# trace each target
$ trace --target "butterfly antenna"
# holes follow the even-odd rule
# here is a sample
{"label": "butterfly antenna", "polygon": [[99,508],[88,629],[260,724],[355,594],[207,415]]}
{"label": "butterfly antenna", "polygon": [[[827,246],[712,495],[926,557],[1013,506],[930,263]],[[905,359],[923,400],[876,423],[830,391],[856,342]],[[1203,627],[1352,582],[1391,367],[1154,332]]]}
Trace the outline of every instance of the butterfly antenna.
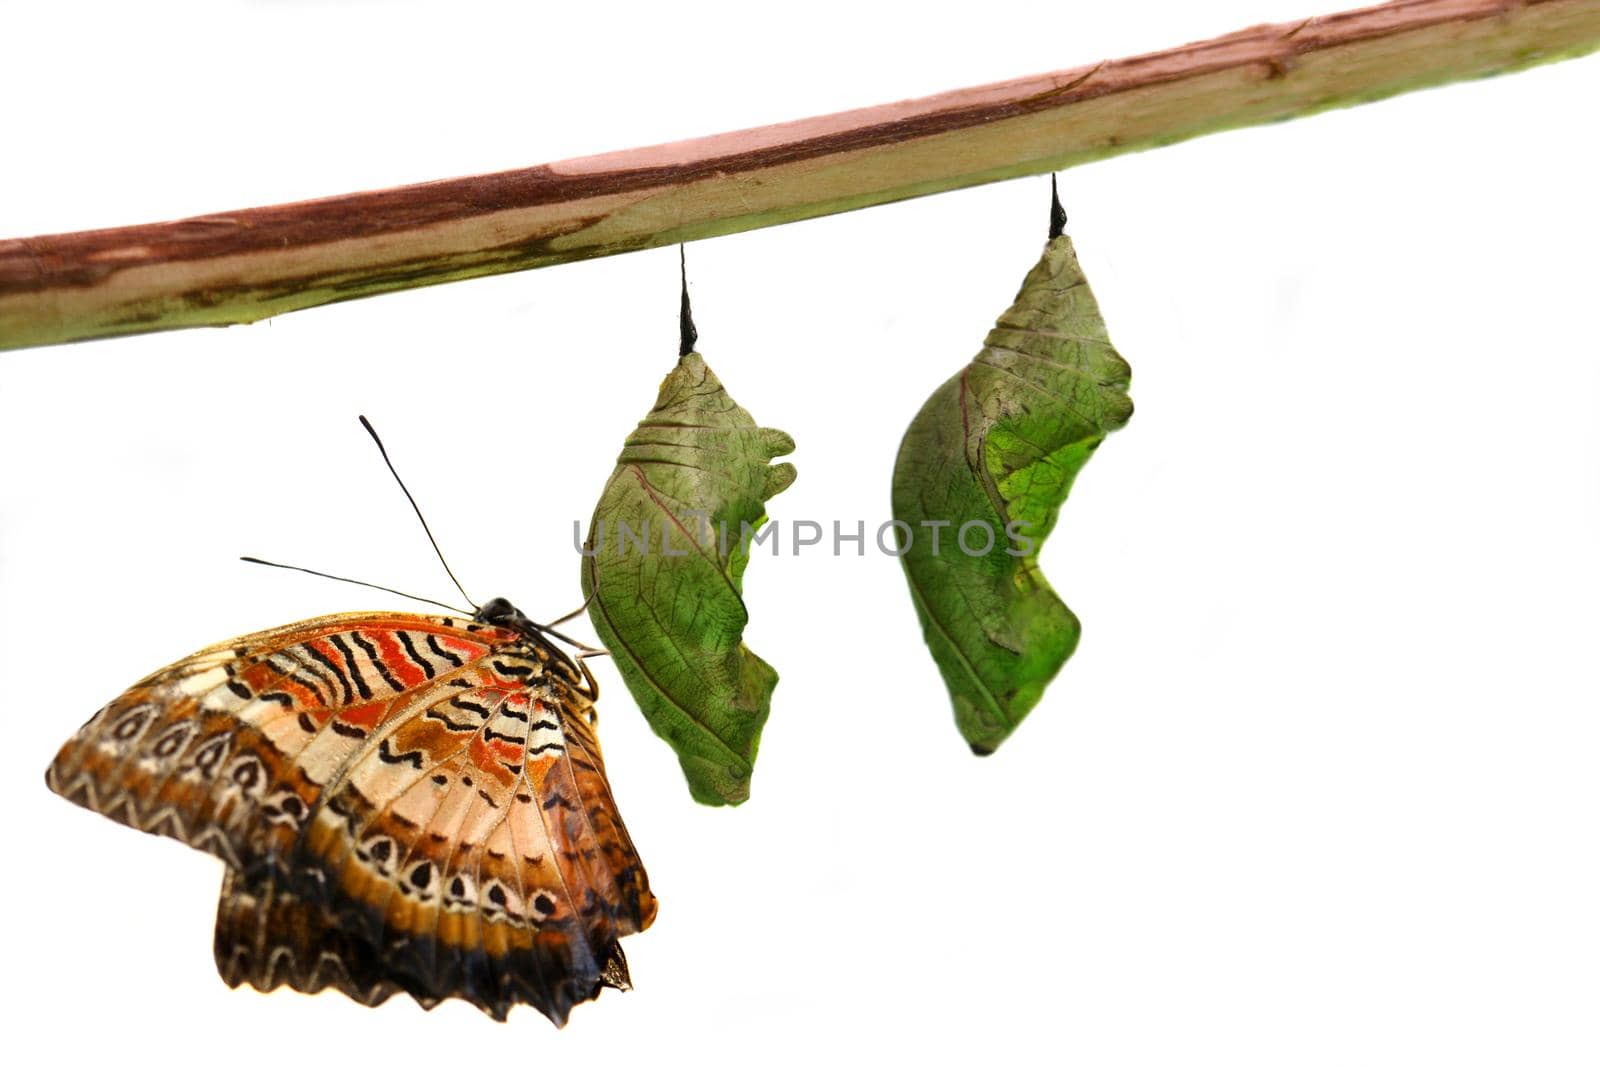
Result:
{"label": "butterfly antenna", "polygon": [[360,415],[359,420],[376,444],[387,467],[410,503],[438,558],[451,580],[462,595],[476,610],[479,606],[465,591],[449,566],[414,497],[401,478],[392,462],[380,437],[365,416]]}
{"label": "butterfly antenna", "polygon": [[322,572],[303,567],[273,562],[249,556],[240,557],[244,562],[282,569],[297,571],[324,578],[361,586],[390,593],[411,600],[444,608],[450,611],[466,615],[473,614],[455,606],[427,598],[410,594],[372,583]]}

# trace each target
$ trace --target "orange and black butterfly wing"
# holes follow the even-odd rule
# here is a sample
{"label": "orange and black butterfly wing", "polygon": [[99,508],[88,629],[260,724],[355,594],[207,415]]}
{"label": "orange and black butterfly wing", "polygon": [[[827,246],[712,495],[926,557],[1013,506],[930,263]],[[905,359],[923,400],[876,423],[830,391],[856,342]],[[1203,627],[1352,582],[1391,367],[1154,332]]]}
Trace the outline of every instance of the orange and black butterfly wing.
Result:
{"label": "orange and black butterfly wing", "polygon": [[62,749],[46,773],[49,787],[73,801],[135,828],[171,837],[215,854],[236,868],[279,858],[292,846],[322,787],[367,743],[375,726],[405,709],[411,682],[429,680],[421,665],[386,682],[366,650],[384,651],[372,638],[382,632],[418,651],[436,679],[480,661],[511,635],[474,623],[404,614],[327,616],[212,646],[142,680],[98,712]]}
{"label": "orange and black butterfly wing", "polygon": [[323,790],[291,865],[294,889],[337,914],[342,925],[381,945],[393,971],[437,994],[463,996],[499,1017],[515,1002],[531,1002],[559,1021],[576,1002],[594,997],[613,969],[619,938],[649,925],[656,905],[609,793],[584,698],[572,679],[528,649],[502,645],[482,660],[419,694],[415,706],[380,730]]}
{"label": "orange and black butterfly wing", "polygon": [[[365,1005],[376,1006],[403,989],[429,1010],[440,1001],[439,984],[410,980],[385,962],[369,942],[349,934],[322,906],[304,901],[263,870],[247,877],[227,868],[225,872],[216,921],[213,953],[219,974],[232,989],[246,983],[265,993],[284,985],[305,994],[332,988]],[[626,959],[617,945],[600,977],[602,985],[623,990],[631,989]]]}
{"label": "orange and black butterfly wing", "polygon": [[[246,876],[229,868],[225,872],[215,925],[214,954],[218,973],[231,988],[247,983],[264,993],[284,985],[305,994],[333,988],[370,1007],[383,1002],[400,989],[372,946],[338,926],[323,908],[300,899],[264,870]],[[412,991],[430,1009],[436,1001]]]}
{"label": "orange and black butterfly wing", "polygon": [[398,987],[427,1004],[449,995],[466,998],[500,1019],[518,1001],[532,1004],[556,1021],[621,974],[619,938],[649,925],[656,905],[606,785],[588,699],[571,662],[502,628],[450,618],[386,614],[329,616],[212,647],[150,677],[107,706],[65,746],[46,776],[53,790],[136,828],[177,838],[222,857],[234,871],[219,911],[218,953],[225,977],[270,987],[283,960],[294,957],[287,985],[341,988],[361,1000]]}

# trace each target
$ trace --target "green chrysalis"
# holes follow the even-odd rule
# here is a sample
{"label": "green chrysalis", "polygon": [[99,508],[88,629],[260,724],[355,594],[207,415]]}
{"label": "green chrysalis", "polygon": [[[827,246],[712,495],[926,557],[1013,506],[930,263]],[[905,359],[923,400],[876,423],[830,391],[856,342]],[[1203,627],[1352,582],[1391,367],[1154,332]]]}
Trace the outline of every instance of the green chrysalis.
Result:
{"label": "green chrysalis", "polygon": [[685,294],[683,355],[662,383],[656,405],[629,436],[594,512],[584,553],[582,580],[591,619],[653,730],[676,751],[693,797],[702,803],[737,805],[748,798],[752,768],[778,674],[742,644],[747,615],[741,594],[743,572],[748,561],[747,533],[765,522],[765,501],[793,483],[794,465],[770,461],[793,450],[795,442],[782,431],[760,427],[730,396],[697,352]]}
{"label": "green chrysalis", "polygon": [[958,727],[976,754],[990,754],[1016,728],[1075,649],[1080,625],[1037,567],[1037,555],[1079,471],[1107,434],[1125,425],[1132,412],[1129,365],[1114,350],[1069,238],[1060,231],[1066,217],[1053,197],[1051,238],[1010,308],[998,320],[977,357],[929,398],[906,431],[895,464],[892,494],[894,516],[911,530],[901,558],[924,636],[951,696]]}

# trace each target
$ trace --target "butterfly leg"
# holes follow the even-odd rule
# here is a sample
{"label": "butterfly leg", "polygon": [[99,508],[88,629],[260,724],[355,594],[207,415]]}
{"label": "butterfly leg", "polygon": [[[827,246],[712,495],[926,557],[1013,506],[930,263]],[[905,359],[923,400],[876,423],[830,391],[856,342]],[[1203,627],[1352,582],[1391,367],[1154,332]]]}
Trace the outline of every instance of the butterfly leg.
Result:
{"label": "butterfly leg", "polygon": [[577,609],[549,623],[543,624],[542,629],[551,629],[575,618],[586,611],[596,595],[595,591],[591,593]]}
{"label": "butterfly leg", "polygon": [[589,658],[609,655],[609,651],[602,649],[591,649],[579,653],[575,658],[577,664],[585,677],[587,691],[585,695],[591,702],[589,709],[589,718],[591,726],[597,721],[597,711],[592,701],[598,700],[598,683],[585,661]]}

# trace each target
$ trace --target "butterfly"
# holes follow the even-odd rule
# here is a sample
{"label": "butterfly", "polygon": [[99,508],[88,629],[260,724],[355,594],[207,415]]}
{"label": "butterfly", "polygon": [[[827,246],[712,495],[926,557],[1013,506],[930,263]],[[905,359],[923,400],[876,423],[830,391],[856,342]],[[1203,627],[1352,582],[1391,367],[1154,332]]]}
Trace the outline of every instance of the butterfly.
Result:
{"label": "butterfly", "polygon": [[206,648],[146,677],[106,705],[62,748],[45,776],[53,792],[114,820],[210,852],[227,864],[215,926],[214,959],[227,984],[313,992],[332,987],[369,1006],[405,991],[425,1007],[459,996],[501,1021],[516,1003],[528,1003],[561,1026],[575,1004],[592,999],[605,987],[631,988],[620,938],[650,926],[658,906],[610,791],[595,730],[597,686],[587,667],[550,639],[561,636],[497,597],[466,617],[389,612],[338,614],[306,620]]}

